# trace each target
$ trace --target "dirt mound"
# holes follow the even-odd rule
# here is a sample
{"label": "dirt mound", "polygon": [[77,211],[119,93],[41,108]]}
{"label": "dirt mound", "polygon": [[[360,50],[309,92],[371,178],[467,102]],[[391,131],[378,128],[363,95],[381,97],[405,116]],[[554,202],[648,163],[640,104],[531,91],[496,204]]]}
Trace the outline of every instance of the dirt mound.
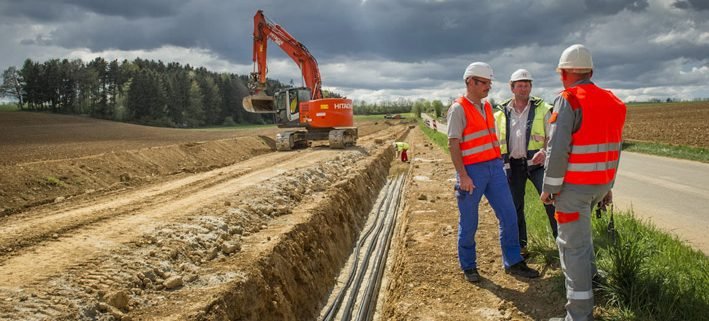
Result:
{"label": "dirt mound", "polygon": [[183,173],[195,173],[226,166],[254,156],[273,151],[274,141],[265,137],[242,137],[237,138],[154,147],[107,153],[77,158],[34,162],[0,166],[0,207],[0,215],[17,212],[24,208],[52,202],[60,202],[73,197],[138,185],[163,179],[167,176]]}

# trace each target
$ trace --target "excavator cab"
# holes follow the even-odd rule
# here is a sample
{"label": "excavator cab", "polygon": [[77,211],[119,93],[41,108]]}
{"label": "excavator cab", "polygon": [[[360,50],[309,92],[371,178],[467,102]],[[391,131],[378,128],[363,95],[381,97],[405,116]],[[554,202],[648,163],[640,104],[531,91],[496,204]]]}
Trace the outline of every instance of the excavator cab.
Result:
{"label": "excavator cab", "polygon": [[278,91],[275,95],[274,106],[276,119],[276,123],[281,127],[300,127],[300,103],[311,100],[311,91],[303,87],[298,88],[289,88]]}

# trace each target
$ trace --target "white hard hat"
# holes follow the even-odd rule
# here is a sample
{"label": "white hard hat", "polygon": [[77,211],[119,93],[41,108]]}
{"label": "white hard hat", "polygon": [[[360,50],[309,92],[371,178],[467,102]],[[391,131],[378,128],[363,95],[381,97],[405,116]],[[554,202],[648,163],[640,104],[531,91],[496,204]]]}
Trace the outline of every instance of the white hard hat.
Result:
{"label": "white hard hat", "polygon": [[510,82],[513,82],[523,80],[533,81],[532,75],[531,74],[528,70],[524,69],[519,69],[512,73],[510,78]]}
{"label": "white hard hat", "polygon": [[563,51],[560,57],[557,69],[557,71],[561,69],[593,69],[593,65],[592,58],[590,51],[584,46],[580,44],[574,44]]}
{"label": "white hard hat", "polygon": [[493,80],[493,71],[489,64],[482,62],[474,62],[467,66],[465,70],[463,77],[464,80],[472,76],[474,76],[486,79]]}

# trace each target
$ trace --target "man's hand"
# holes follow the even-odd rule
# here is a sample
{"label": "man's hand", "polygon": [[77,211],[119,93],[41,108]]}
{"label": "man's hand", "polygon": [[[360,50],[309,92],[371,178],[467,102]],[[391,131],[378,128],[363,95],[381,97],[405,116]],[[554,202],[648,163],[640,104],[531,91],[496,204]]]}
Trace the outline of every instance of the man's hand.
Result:
{"label": "man's hand", "polygon": [[473,180],[467,175],[461,175],[460,177],[460,181],[459,186],[460,190],[465,191],[471,193],[475,187],[473,183]]}
{"label": "man's hand", "polygon": [[545,160],[546,155],[543,149],[534,154],[534,155],[532,159],[532,164],[536,165],[543,164]]}
{"label": "man's hand", "polygon": [[542,192],[540,196],[540,199],[544,204],[549,205],[556,203],[554,202],[556,201],[552,198],[552,194],[551,194],[547,192]]}

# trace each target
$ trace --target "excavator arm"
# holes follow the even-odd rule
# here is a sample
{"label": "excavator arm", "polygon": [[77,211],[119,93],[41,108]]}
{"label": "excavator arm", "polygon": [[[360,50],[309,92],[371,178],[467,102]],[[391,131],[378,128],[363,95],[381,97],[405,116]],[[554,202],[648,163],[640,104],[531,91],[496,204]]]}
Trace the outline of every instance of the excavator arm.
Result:
{"label": "excavator arm", "polygon": [[283,28],[279,25],[268,21],[264,15],[262,10],[258,10],[254,17],[253,50],[254,72],[252,72],[249,86],[252,96],[244,98],[244,107],[253,112],[266,112],[273,103],[273,98],[265,94],[267,67],[267,60],[268,39],[270,39],[275,43],[297,64],[301,71],[303,79],[307,88],[311,91],[311,99],[321,99],[322,95],[320,74],[316,59],[310,53],[306,47],[298,41]]}

